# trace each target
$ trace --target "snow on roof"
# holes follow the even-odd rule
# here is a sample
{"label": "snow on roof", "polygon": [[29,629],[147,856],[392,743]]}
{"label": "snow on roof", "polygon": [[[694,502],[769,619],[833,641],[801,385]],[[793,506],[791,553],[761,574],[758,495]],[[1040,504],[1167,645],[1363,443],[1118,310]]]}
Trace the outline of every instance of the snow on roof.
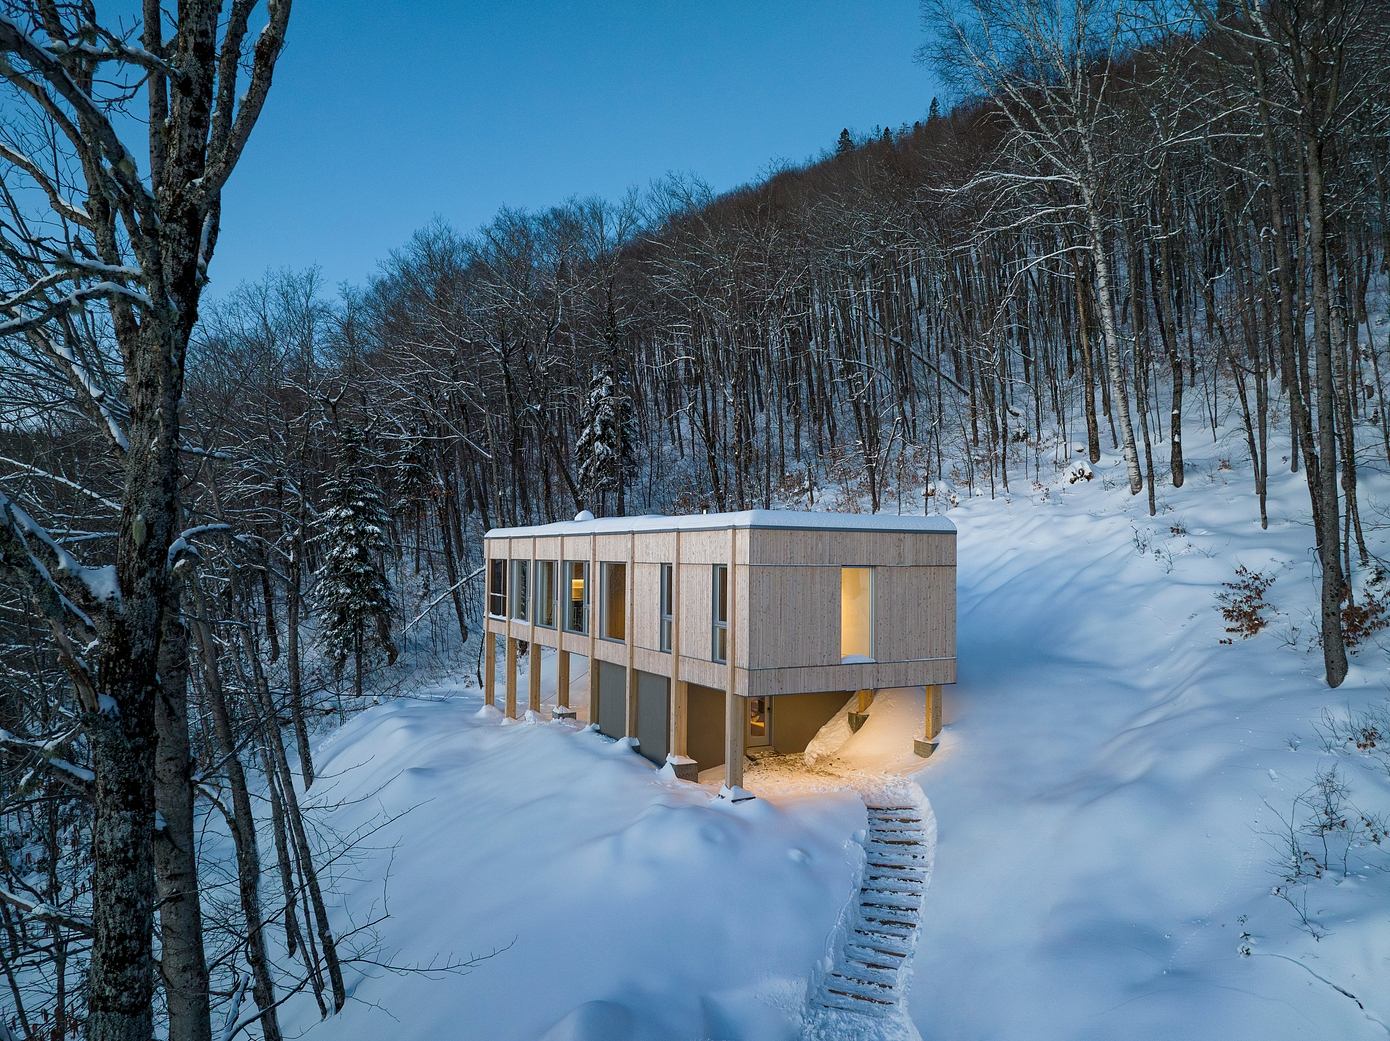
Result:
{"label": "snow on roof", "polygon": [[539,537],[571,535],[645,533],[681,530],[723,530],[735,528],[782,529],[924,533],[955,533],[955,525],[945,517],[883,514],[852,514],[824,512],[769,510],[746,511],[678,516],[648,515],[627,517],[587,518],[541,525],[490,529],[484,538]]}

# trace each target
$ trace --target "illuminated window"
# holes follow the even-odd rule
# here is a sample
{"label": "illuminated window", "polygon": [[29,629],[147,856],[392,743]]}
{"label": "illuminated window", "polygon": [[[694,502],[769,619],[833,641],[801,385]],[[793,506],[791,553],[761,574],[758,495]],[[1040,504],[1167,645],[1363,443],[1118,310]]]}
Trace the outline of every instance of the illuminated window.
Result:
{"label": "illuminated window", "polygon": [[557,607],[557,565],[555,561],[536,561],[535,590],[535,621],[537,625],[553,629],[556,625]]}
{"label": "illuminated window", "polygon": [[488,589],[488,611],[491,616],[505,618],[507,609],[507,567],[508,561],[504,559],[492,559],[490,563]]}
{"label": "illuminated window", "polygon": [[728,626],[728,565],[713,565],[712,612],[712,659],[717,662],[727,662]]}
{"label": "illuminated window", "polygon": [[625,563],[611,562],[603,562],[601,566],[602,588],[602,627],[599,634],[606,639],[620,641],[625,639],[627,569]]}
{"label": "illuminated window", "polygon": [[588,633],[588,616],[589,612],[588,577],[589,566],[587,561],[566,561],[564,565],[566,607],[565,611],[564,626],[566,631],[582,635]]}
{"label": "illuminated window", "polygon": [[841,567],[841,661],[873,661],[874,618],[873,613],[873,569],[868,567]]}
{"label": "illuminated window", "polygon": [[674,566],[668,563],[660,564],[659,644],[661,651],[671,652],[673,644],[673,625],[674,615],[673,590]]}

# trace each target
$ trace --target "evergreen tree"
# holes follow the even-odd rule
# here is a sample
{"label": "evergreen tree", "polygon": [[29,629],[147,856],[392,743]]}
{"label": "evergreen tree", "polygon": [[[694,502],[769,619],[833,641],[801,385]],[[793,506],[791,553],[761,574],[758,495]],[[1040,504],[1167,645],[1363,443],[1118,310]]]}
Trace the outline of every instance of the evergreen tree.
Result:
{"label": "evergreen tree", "polygon": [[579,482],[587,506],[601,506],[608,492],[616,492],[617,512],[623,513],[626,478],[633,461],[633,443],[635,439],[635,415],[630,396],[618,384],[613,372],[600,370],[591,381],[586,407],[585,423],[576,442],[576,451],[579,461]]}
{"label": "evergreen tree", "polygon": [[320,520],[321,529],[318,538],[326,545],[324,560],[318,572],[317,598],[322,620],[321,637],[324,647],[339,671],[349,659],[353,660],[355,694],[361,697],[363,664],[374,651],[384,651],[389,662],[394,662],[397,652],[390,635],[391,614],[390,589],[384,566],[390,520],[360,434],[348,429],[341,437],[338,465],[325,487],[327,506]]}
{"label": "evergreen tree", "polygon": [[938,98],[933,96],[929,107],[928,118],[928,124],[932,123],[940,118],[940,108]]}
{"label": "evergreen tree", "polygon": [[853,140],[848,129],[844,128],[840,133],[837,143],[836,150],[837,156],[842,156],[853,151],[855,147]]}
{"label": "evergreen tree", "polygon": [[882,131],[881,138],[881,142],[885,144],[891,145],[893,141],[893,135],[891,129],[885,126]]}

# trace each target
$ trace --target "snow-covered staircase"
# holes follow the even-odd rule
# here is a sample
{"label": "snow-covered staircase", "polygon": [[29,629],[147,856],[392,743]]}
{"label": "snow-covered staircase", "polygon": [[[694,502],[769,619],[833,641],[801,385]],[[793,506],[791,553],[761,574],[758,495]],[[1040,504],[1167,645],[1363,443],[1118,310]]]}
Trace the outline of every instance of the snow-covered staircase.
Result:
{"label": "snow-covered staircase", "polygon": [[843,926],[837,951],[809,1001],[807,1037],[898,1037],[911,1030],[903,1012],[908,979],[934,853],[935,827],[929,809],[913,800],[895,795],[866,799],[868,825],[863,842],[865,859],[859,892]]}

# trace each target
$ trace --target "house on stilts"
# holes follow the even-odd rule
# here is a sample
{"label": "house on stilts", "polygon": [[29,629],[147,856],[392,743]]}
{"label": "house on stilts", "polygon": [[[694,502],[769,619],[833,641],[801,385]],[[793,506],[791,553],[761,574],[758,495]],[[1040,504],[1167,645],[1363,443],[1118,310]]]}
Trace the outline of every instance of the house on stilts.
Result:
{"label": "house on stilts", "polygon": [[[688,779],[722,764],[727,789],[741,789],[746,757],[761,748],[784,753],[801,752],[821,727],[853,698],[851,726],[862,722],[878,689],[925,687],[927,708],[920,731],[902,736],[923,756],[932,752],[941,723],[941,687],[956,682],[956,541],[954,525],[943,518],[755,510],[720,514],[607,518],[491,530],[486,534],[485,696],[490,705],[496,701],[496,640],[504,643],[503,696],[507,716],[518,714],[517,658],[523,648],[549,647],[557,651],[556,717],[570,717],[572,658],[587,658],[587,719],[609,737],[634,739],[640,754]],[[528,707],[540,712],[540,669],[529,669]]]}

